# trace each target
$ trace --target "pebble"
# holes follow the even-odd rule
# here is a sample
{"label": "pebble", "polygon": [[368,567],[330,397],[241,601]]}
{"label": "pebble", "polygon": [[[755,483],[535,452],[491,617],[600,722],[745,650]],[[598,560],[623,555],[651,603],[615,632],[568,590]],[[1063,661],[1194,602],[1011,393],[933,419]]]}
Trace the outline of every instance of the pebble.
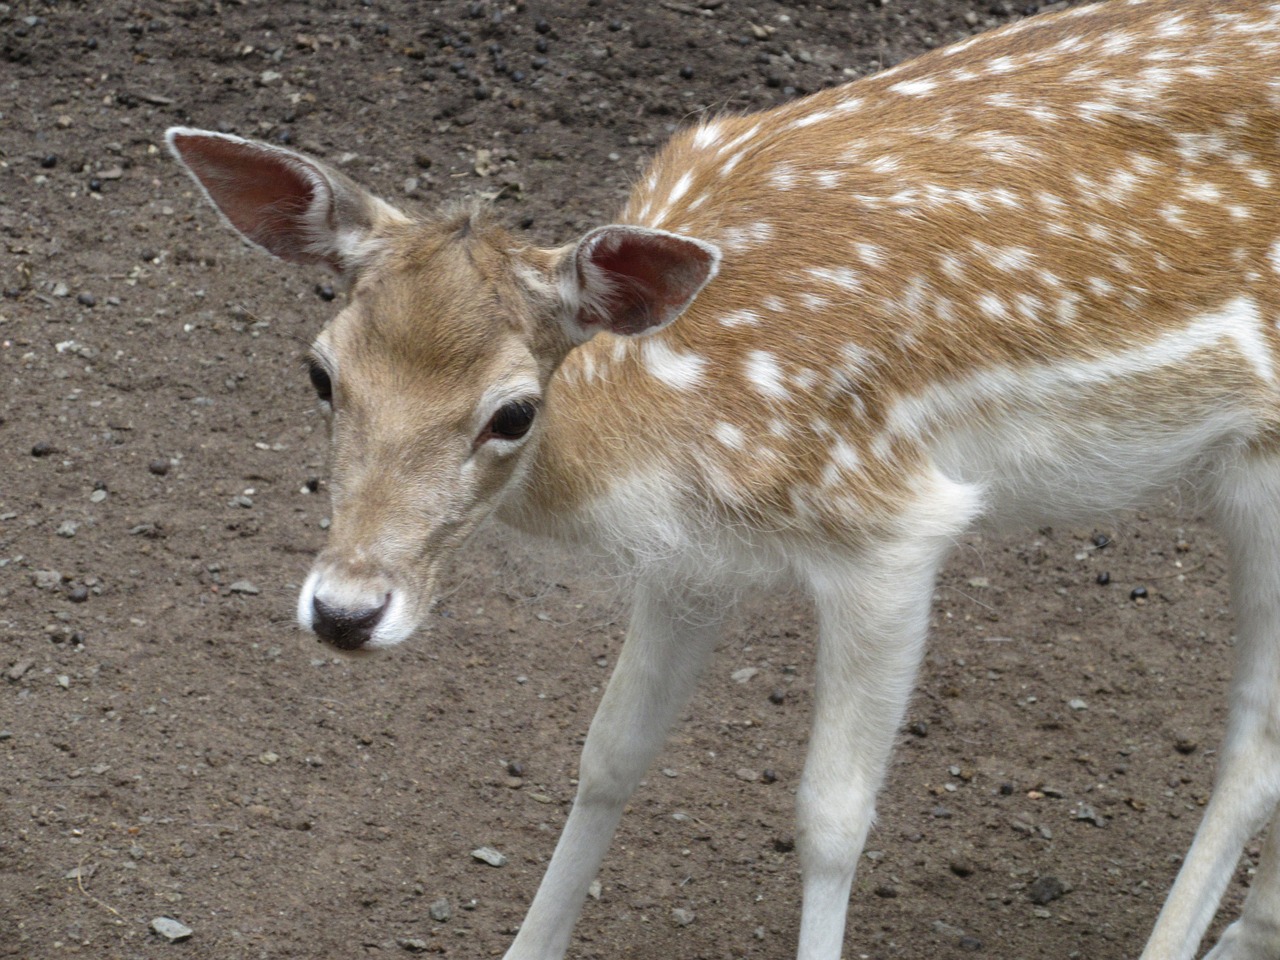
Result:
{"label": "pebble", "polygon": [[671,912],[671,916],[676,925],[682,927],[687,927],[693,923],[696,918],[696,914],[692,911],[685,908],[674,908]]}
{"label": "pebble", "polygon": [[62,582],[62,575],[59,571],[53,570],[37,570],[33,575],[33,581],[37,589],[46,590],[54,590],[59,588]]}
{"label": "pebble", "polygon": [[179,942],[189,939],[193,934],[193,930],[176,920],[168,917],[157,917],[151,921],[150,926],[153,931],[171,942]]}
{"label": "pebble", "polygon": [[153,459],[148,465],[149,472],[157,476],[164,476],[168,474],[171,465],[168,459]]}
{"label": "pebble", "polygon": [[1085,700],[1078,698],[1073,698],[1068,703],[1069,708],[1074,711],[1083,711],[1088,709],[1088,705]]}
{"label": "pebble", "polygon": [[1195,752],[1198,748],[1199,744],[1197,740],[1186,737],[1179,737],[1175,742],[1174,747],[1177,752],[1184,755],[1189,755]]}
{"label": "pebble", "polygon": [[475,859],[491,866],[499,868],[505,866],[508,862],[508,858],[500,852],[490,847],[484,846],[471,851],[471,856]]}
{"label": "pebble", "polygon": [[74,603],[81,603],[86,602],[89,596],[89,591],[84,585],[79,585],[72,589],[68,595],[68,599]]}
{"label": "pebble", "polygon": [[79,525],[74,521],[67,520],[60,524],[56,531],[57,536],[68,538],[73,538],[76,534]]}
{"label": "pebble", "polygon": [[601,899],[603,891],[602,883],[598,878],[592,881],[589,887],[588,894],[591,899],[598,901]]}
{"label": "pebble", "polygon": [[7,671],[6,676],[8,680],[16,682],[22,678],[34,665],[34,660],[30,659],[25,659],[17,662]]}
{"label": "pebble", "polygon": [[90,502],[95,503],[100,503],[107,499],[108,495],[108,491],[104,489],[96,489],[89,495]]}
{"label": "pebble", "polygon": [[256,585],[247,580],[240,580],[232,583],[228,588],[229,592],[237,594],[242,594],[254,596],[259,595],[261,591]]}
{"label": "pebble", "polygon": [[755,782],[760,780],[760,773],[745,767],[736,769],[735,775],[738,779],[749,782]]}
{"label": "pebble", "polygon": [[398,946],[407,951],[417,953],[426,952],[429,948],[428,942],[420,938],[401,938],[396,941]]}
{"label": "pebble", "polygon": [[77,301],[80,305],[91,308],[96,306],[97,302],[95,297],[93,295],[86,292],[82,292],[77,297]]}
{"label": "pebble", "polygon": [[973,875],[977,868],[969,861],[962,859],[955,859],[950,862],[949,866],[952,873],[957,876],[962,878],[966,878]]}
{"label": "pebble", "polygon": [[1144,599],[1148,597],[1148,589],[1142,586],[1137,586],[1132,589],[1130,593],[1130,598],[1134,600]]}
{"label": "pebble", "polygon": [[44,441],[35,443],[31,449],[31,456],[37,458],[45,457],[55,452],[56,448],[51,444]]}
{"label": "pebble", "polygon": [[759,669],[754,667],[745,667],[734,671],[731,675],[731,679],[738,683],[746,683],[759,673]]}
{"label": "pebble", "polygon": [[429,914],[432,920],[439,922],[446,922],[452,917],[452,909],[449,899],[442,898],[430,904],[429,909]]}
{"label": "pebble", "polygon": [[776,705],[780,705],[785,701],[786,695],[785,690],[778,688],[773,689],[768,698],[770,702]]}
{"label": "pebble", "polygon": [[1031,883],[1027,889],[1027,894],[1032,903],[1042,906],[1060,898],[1068,892],[1068,887],[1059,878],[1050,875],[1041,877]]}

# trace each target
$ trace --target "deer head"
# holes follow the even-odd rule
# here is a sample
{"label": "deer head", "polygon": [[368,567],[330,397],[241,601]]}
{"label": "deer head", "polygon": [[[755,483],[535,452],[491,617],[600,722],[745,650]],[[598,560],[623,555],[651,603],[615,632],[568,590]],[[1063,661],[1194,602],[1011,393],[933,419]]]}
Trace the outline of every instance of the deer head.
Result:
{"label": "deer head", "polygon": [[450,210],[430,218],[413,218],[367,192],[338,171],[290,150],[221,134],[175,127],[166,134],[169,146],[232,228],[264,251],[290,262],[322,265],[348,281],[349,302],[316,336],[306,359],[311,382],[330,423],[332,522],[328,543],[315,562],[298,599],[298,620],[322,639],[346,650],[390,646],[412,635],[429,609],[441,569],[455,551],[531,471],[543,446],[556,441],[545,411],[553,399],[553,374],[569,351],[599,333],[635,336],[658,330],[675,320],[716,273],[720,255],[713,245],[662,231],[627,225],[605,225],[558,249],[540,249],[519,241],[473,208]]}

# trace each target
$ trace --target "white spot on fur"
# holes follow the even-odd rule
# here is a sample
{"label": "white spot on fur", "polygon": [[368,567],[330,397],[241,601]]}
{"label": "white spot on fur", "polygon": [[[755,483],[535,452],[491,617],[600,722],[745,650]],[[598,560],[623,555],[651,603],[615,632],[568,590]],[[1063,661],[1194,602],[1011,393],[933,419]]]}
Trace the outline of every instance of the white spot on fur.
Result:
{"label": "white spot on fur", "polygon": [[789,163],[780,163],[769,173],[769,181],[779,190],[789,190],[795,188],[797,177],[797,172],[795,166]]}
{"label": "white spot on fur", "polygon": [[937,88],[937,81],[928,78],[916,79],[918,80],[903,81],[890,86],[889,90],[905,96],[922,97],[930,94]]}
{"label": "white spot on fur", "polygon": [[761,306],[770,312],[779,313],[787,312],[786,304],[779,297],[772,295],[767,295],[761,299]]}
{"label": "white spot on fur", "polygon": [[835,114],[829,110],[823,110],[803,116],[793,122],[791,126],[796,129],[804,128],[832,118]]}
{"label": "white spot on fur", "polygon": [[645,369],[654,377],[673,389],[688,390],[698,387],[704,383],[704,372],[707,366],[707,358],[691,353],[683,353],[673,350],[665,340],[654,338],[648,338],[640,342]]}
{"label": "white spot on fur", "polygon": [[855,251],[860,260],[869,267],[878,268],[885,264],[885,255],[883,249],[874,244],[863,242],[855,242],[854,247]]}
{"label": "white spot on fur", "polygon": [[720,317],[719,323],[727,327],[733,327],[746,325],[751,326],[760,325],[762,317],[755,311],[750,309],[741,309],[728,312]]}
{"label": "white spot on fur", "polygon": [[785,386],[783,371],[774,355],[766,351],[754,350],[749,353],[744,363],[744,368],[747,379],[757,391],[768,398],[781,400],[788,399],[790,395]]}
{"label": "white spot on fur", "polygon": [[833,284],[845,290],[854,291],[861,289],[862,285],[856,273],[851,268],[843,267],[835,268],[813,267],[806,270],[809,275],[822,282]]}
{"label": "white spot on fur", "polygon": [[723,136],[723,128],[717,123],[709,123],[700,127],[696,132],[693,139],[693,145],[700,149],[707,149],[718,143]]}
{"label": "white spot on fur", "polygon": [[716,423],[713,429],[713,435],[717,441],[726,447],[733,450],[741,450],[745,442],[745,436],[742,430],[736,426],[722,421]]}

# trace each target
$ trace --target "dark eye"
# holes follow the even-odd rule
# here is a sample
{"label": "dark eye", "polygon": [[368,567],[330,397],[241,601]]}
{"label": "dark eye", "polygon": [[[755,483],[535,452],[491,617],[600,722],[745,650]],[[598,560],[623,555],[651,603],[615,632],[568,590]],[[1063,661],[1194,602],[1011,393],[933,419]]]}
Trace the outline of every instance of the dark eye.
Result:
{"label": "dark eye", "polygon": [[494,414],[486,432],[489,437],[507,440],[518,440],[527,433],[531,426],[537,411],[535,404],[529,401],[513,401],[505,404]]}
{"label": "dark eye", "polygon": [[319,362],[311,361],[308,365],[308,372],[310,380],[320,400],[326,403],[332,403],[332,382],[328,373]]}

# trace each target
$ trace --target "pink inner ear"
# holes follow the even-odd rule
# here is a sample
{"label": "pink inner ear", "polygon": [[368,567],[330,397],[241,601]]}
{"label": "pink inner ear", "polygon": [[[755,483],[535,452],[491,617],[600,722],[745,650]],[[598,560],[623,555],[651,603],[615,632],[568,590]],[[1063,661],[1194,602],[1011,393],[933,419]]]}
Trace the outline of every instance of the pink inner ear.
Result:
{"label": "pink inner ear", "polygon": [[608,288],[598,302],[584,308],[578,319],[585,326],[600,326],[616,334],[633,335],[670,322],[686,306],[706,281],[712,268],[712,254],[702,246],[673,235],[617,228],[597,240],[586,253],[588,261],[605,275]]}
{"label": "pink inner ear", "polygon": [[314,262],[323,259],[308,247],[314,240],[314,226],[308,222],[308,214],[317,202],[318,180],[289,155],[262,149],[253,144],[217,137],[178,136],[173,139],[174,147],[206,190],[213,202],[235,228],[252,241],[276,256],[295,262]]}

